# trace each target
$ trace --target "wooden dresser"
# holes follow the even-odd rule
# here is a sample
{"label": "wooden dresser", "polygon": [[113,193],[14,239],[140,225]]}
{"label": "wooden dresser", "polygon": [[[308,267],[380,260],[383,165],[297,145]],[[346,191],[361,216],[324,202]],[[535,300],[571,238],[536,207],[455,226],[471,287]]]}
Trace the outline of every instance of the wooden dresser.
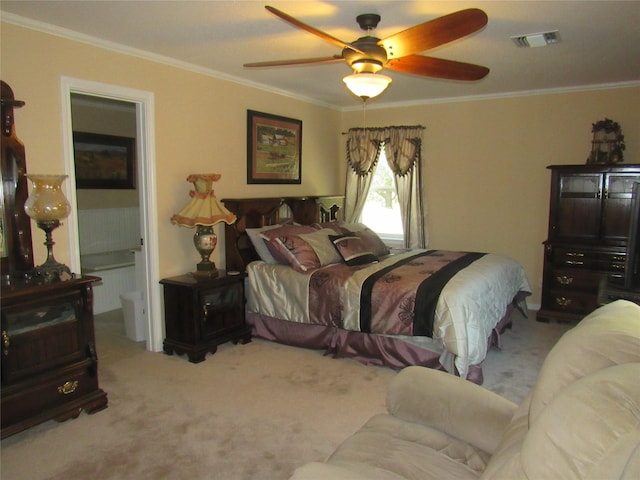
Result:
{"label": "wooden dresser", "polygon": [[640,180],[640,165],[623,164],[607,165],[563,165],[547,167],[551,170],[551,186],[548,237],[545,243],[541,308],[536,319],[546,321],[552,319],[570,321],[579,320],[598,306],[598,292],[602,277],[623,278],[630,222],[633,184]]}
{"label": "wooden dresser", "polygon": [[13,284],[2,285],[1,296],[2,307],[1,314],[2,341],[1,368],[1,434],[3,438],[50,419],[61,421],[78,416],[81,410],[94,413],[107,407],[107,394],[98,387],[97,357],[94,337],[92,284],[100,278],[86,276],[53,283],[36,285]]}

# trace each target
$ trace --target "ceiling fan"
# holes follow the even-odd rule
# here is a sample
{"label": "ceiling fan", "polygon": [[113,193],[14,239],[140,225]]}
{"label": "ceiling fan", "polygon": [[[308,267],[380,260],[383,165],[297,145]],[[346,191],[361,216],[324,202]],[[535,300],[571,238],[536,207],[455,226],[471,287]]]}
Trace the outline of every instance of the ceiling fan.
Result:
{"label": "ceiling fan", "polygon": [[[355,72],[343,79],[352,92],[366,100],[382,93],[391,81],[389,77],[377,73],[384,68],[411,74],[444,79],[471,81],[480,80],[489,73],[489,69],[478,65],[420,55],[418,53],[437,47],[468,35],[481,29],[488,23],[487,15],[480,9],[472,8],[463,10],[428,21],[382,39],[370,35],[371,31],[376,28],[381,19],[379,15],[370,13],[359,15],[356,19],[361,29],[367,31],[367,35],[349,43],[343,41],[302,22],[271,6],[264,6],[267,10],[283,20],[320,38],[342,48],[342,53],[328,57],[306,58],[277,61],[256,62],[244,64],[245,67],[270,67],[334,63],[345,61]],[[358,86],[373,86],[373,89],[359,89]]]}

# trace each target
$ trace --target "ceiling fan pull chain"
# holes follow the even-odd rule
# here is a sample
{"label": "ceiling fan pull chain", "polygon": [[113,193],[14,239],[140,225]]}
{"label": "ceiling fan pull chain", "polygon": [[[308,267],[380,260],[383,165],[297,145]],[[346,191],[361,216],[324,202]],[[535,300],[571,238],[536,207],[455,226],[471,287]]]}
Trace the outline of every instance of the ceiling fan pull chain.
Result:
{"label": "ceiling fan pull chain", "polygon": [[363,128],[365,132],[365,136],[366,134],[366,126],[367,128],[366,121],[366,98],[363,98]]}

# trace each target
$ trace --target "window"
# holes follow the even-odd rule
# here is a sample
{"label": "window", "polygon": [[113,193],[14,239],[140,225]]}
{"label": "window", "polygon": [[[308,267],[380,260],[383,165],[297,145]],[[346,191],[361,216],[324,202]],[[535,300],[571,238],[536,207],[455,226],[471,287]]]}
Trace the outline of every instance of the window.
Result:
{"label": "window", "polygon": [[371,185],[361,217],[361,221],[379,235],[389,246],[403,246],[403,230],[400,209],[392,172],[388,165],[385,153],[383,149],[376,167]]}

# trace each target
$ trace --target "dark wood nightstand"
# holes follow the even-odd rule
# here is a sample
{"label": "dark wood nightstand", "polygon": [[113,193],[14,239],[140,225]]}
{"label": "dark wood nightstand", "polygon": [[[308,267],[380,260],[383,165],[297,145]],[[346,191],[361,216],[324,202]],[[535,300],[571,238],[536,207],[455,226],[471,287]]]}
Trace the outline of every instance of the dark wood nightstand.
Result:
{"label": "dark wood nightstand", "polygon": [[210,279],[199,279],[190,274],[163,279],[159,282],[164,286],[165,321],[166,335],[163,346],[164,352],[169,355],[186,353],[191,363],[203,362],[208,352],[215,353],[218,345],[229,341],[247,343],[251,341],[250,328],[245,324],[244,305],[244,284],[245,274],[229,275],[220,269],[218,277]]}

